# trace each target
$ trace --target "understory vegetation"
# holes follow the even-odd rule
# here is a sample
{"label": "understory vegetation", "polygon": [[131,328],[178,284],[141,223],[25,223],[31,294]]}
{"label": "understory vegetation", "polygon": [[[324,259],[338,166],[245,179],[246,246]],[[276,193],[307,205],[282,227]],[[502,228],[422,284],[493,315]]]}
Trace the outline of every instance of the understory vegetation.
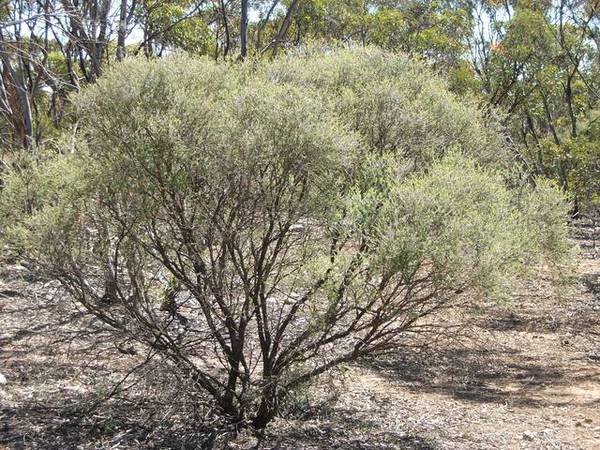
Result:
{"label": "understory vegetation", "polygon": [[501,116],[493,110],[480,108],[470,95],[456,96],[423,62],[372,47],[343,49],[333,47],[306,47],[270,61],[234,65],[182,56],[151,60],[131,58],[104,72],[101,78],[72,98],[76,120],[57,140],[20,156],[4,176],[0,207],[3,236],[8,249],[48,278],[59,280],[67,298],[74,299],[118,336],[130,339],[191,385],[189,393],[199,404],[208,402],[225,424],[263,428],[277,415],[288,396],[336,366],[402,347],[412,334],[437,334],[447,310],[476,308],[482,298],[503,300],[541,264],[560,275],[568,274],[573,255],[567,222],[570,207],[558,183],[533,175],[506,136]]}

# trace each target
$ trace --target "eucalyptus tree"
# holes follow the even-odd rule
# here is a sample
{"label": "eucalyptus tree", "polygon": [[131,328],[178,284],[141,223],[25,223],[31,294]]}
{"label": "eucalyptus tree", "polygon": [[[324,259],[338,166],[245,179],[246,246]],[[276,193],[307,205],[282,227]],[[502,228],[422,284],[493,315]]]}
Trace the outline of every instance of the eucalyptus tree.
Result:
{"label": "eucalyptus tree", "polygon": [[597,113],[599,94],[597,80],[598,45],[595,38],[600,20],[600,12],[598,2],[561,0],[553,2],[518,1],[514,2],[479,2],[478,31],[472,38],[472,61],[485,98],[492,105],[506,111],[506,121],[516,141],[525,147],[525,154],[537,172],[557,179],[563,188],[575,197],[577,212],[579,200],[590,205],[594,173],[583,174],[597,148],[591,137],[594,133],[592,129]]}

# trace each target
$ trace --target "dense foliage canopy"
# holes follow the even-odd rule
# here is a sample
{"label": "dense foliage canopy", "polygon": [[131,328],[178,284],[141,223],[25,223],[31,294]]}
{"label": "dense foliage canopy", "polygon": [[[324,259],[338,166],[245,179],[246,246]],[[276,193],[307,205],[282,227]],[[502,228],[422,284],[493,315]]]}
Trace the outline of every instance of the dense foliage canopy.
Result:
{"label": "dense foliage canopy", "polygon": [[130,55],[144,55],[149,58],[167,56],[179,51],[208,56],[216,60],[265,59],[316,40],[333,45],[373,45],[387,50],[407,52],[445,76],[453,93],[474,94],[480,104],[497,109],[530,173],[555,179],[574,202],[572,213],[587,213],[600,203],[600,153],[598,127],[600,88],[600,3],[596,0],[292,0],[100,0],[62,1],[10,0],[0,4],[0,144],[2,163],[10,165],[15,152],[54,140],[78,118],[69,100],[69,94],[101,78],[105,70]]}

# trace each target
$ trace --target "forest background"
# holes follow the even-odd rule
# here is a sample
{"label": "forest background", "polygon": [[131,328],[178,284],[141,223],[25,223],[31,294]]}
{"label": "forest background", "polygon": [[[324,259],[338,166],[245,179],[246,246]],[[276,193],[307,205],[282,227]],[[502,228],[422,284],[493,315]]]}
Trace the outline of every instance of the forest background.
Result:
{"label": "forest background", "polygon": [[574,213],[587,211],[600,201],[600,114],[598,103],[600,88],[600,2],[596,0],[444,0],[438,1],[404,0],[3,0],[0,4],[0,145],[3,163],[8,165],[21,150],[50,144],[68,127],[77,121],[69,100],[70,94],[95,81],[111,66],[128,56],[143,55],[152,59],[182,51],[195,55],[205,55],[216,60],[236,61],[248,58],[270,58],[283,51],[315,41],[330,45],[378,46],[388,50],[405,52],[421,59],[446,78],[449,88],[460,95],[475,97],[481,105],[500,112],[518,158],[533,176],[541,175],[555,179],[574,201]]}

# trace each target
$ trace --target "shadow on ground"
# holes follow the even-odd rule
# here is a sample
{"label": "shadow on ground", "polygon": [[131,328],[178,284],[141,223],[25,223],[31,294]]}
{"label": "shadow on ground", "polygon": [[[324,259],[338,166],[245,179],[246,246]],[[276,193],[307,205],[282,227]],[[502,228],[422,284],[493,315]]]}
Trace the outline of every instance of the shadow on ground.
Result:
{"label": "shadow on ground", "polygon": [[589,398],[585,395],[574,398],[571,392],[578,389],[584,390],[600,384],[600,359],[597,353],[599,340],[593,330],[600,330],[600,311],[594,289],[583,279],[586,296],[570,302],[566,319],[556,320],[558,314],[552,309],[546,311],[529,306],[511,311],[504,310],[486,311],[484,319],[476,320],[478,342],[465,340],[462,345],[454,341],[438,344],[417,354],[400,350],[384,357],[370,359],[363,362],[365,368],[373,369],[390,380],[412,391],[436,393],[457,399],[480,403],[495,403],[509,406],[524,407],[567,406],[575,403],[588,406],[598,402],[597,392]]}
{"label": "shadow on ground", "polygon": [[[50,302],[38,307],[25,294],[0,312],[0,366],[10,383],[0,387],[0,448],[58,450],[111,448],[130,449],[297,449],[300,442],[303,449],[434,449],[435,445],[414,435],[383,430],[381,423],[364,420],[351,411],[331,410],[325,414],[317,408],[297,419],[279,420],[260,441],[254,438],[247,445],[235,438],[230,431],[217,427],[207,408],[194,405],[192,399],[176,389],[177,383],[169,383],[169,374],[162,372],[160,364],[146,367],[143,374],[136,375],[123,384],[122,390],[109,399],[115,385],[136,363],[136,357],[120,353],[111,336],[101,327],[95,327],[88,315],[68,308],[59,302]],[[6,389],[11,401],[4,401],[2,389]],[[320,417],[313,421],[312,413]]]}
{"label": "shadow on ground", "polygon": [[337,410],[334,416],[329,419],[321,420],[314,422],[309,421],[296,427],[289,423],[282,429],[275,426],[269,433],[264,441],[258,443],[257,448],[262,450],[273,449],[298,449],[301,442],[301,448],[306,450],[311,449],[361,450],[366,448],[380,450],[387,449],[432,450],[438,447],[434,442],[406,433],[383,430],[381,424],[374,419],[370,420],[362,420],[355,417],[352,411]]}
{"label": "shadow on ground", "polygon": [[356,418],[353,412],[337,410],[325,418],[314,420],[306,417],[295,421],[285,420],[276,421],[261,438],[235,438],[230,431],[203,426],[203,414],[194,414],[188,410],[185,419],[171,408],[171,414],[164,414],[165,406],[150,399],[131,403],[118,399],[100,409],[89,412],[85,411],[97,401],[97,397],[83,396],[64,403],[56,399],[44,405],[32,403],[14,408],[0,408],[0,443],[14,450],[38,449],[55,450],[110,448],[133,449],[176,449],[180,450],[205,449],[209,450],[234,449],[255,450],[278,449],[298,449],[300,444],[302,449],[389,449],[426,450],[438,448],[433,442],[401,432],[382,430],[379,422]]}
{"label": "shadow on ground", "polygon": [[78,398],[76,407],[63,404],[34,405],[0,409],[0,443],[16,450],[34,449],[59,450],[103,448],[186,449],[212,448],[212,444],[218,435],[215,431],[204,430],[200,427],[193,427],[191,420],[185,427],[174,417],[162,417],[160,405],[153,404],[149,401],[144,404],[113,403],[110,408],[103,408],[101,412],[82,415],[82,409],[94,404],[95,398]]}

